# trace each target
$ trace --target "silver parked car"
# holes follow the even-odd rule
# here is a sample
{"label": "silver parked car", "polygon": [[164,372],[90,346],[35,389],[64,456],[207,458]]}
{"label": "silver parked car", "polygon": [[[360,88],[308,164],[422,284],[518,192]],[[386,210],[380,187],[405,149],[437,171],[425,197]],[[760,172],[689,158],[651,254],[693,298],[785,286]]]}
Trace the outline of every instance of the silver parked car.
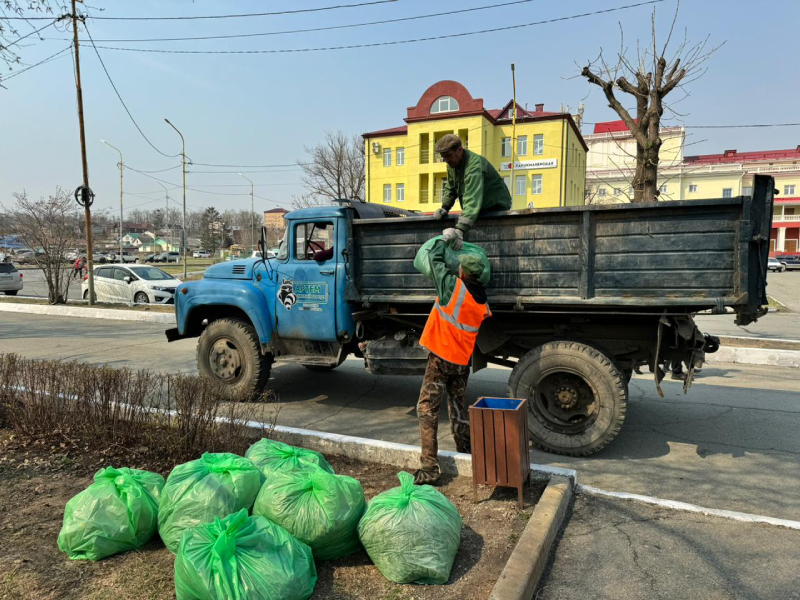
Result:
{"label": "silver parked car", "polygon": [[[162,270],[152,266],[139,265],[131,266],[115,264],[94,268],[95,299],[99,302],[144,304],[148,303],[161,304],[173,304],[175,289],[182,282]],[[88,280],[84,280],[82,287],[82,297],[88,300]]]}
{"label": "silver parked car", "polygon": [[0,262],[0,292],[3,292],[7,295],[16,295],[19,291],[23,289],[23,278],[22,273],[18,271],[14,265],[10,262]]}

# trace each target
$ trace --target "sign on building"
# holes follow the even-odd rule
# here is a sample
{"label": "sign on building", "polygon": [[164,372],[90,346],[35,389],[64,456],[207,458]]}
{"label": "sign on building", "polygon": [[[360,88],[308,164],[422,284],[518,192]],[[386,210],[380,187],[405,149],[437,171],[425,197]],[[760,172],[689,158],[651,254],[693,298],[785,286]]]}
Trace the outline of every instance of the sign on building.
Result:
{"label": "sign on building", "polygon": [[[556,168],[558,165],[558,159],[545,159],[541,160],[536,160],[518,161],[514,162],[514,170],[526,170],[537,169]],[[506,162],[500,164],[500,171],[512,171],[512,162]]]}

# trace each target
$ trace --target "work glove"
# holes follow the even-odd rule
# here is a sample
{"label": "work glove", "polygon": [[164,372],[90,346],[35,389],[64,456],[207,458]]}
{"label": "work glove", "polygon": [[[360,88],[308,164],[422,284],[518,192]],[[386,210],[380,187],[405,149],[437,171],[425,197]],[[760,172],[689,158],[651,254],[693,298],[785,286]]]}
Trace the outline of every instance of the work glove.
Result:
{"label": "work glove", "polygon": [[463,242],[463,234],[461,230],[454,228],[448,228],[443,230],[443,239],[453,250],[458,251],[462,248]]}
{"label": "work glove", "polygon": [[448,215],[449,211],[449,209],[442,208],[438,208],[434,213],[433,217],[437,220],[439,220],[443,218]]}

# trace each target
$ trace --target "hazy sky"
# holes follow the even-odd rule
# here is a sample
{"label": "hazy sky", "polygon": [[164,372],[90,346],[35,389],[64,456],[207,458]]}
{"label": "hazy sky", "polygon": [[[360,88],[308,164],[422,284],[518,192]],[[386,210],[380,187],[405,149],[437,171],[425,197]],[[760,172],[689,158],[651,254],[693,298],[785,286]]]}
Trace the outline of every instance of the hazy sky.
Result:
{"label": "hazy sky", "polygon": [[[649,44],[651,6],[480,35],[368,48],[273,54],[161,54],[100,49],[101,56],[129,109],[149,139],[166,154],[180,153],[180,138],[163,120],[167,116],[186,136],[186,154],[195,162],[240,165],[288,164],[304,158],[304,147],[318,143],[324,130],[342,130],[352,134],[401,125],[407,111],[430,84],[446,78],[460,81],[489,108],[499,108],[512,97],[510,63],[516,62],[518,102],[531,105],[544,102],[546,111],[585,101],[587,122],[616,119],[599,90],[575,74],[603,47],[609,54],[619,49],[619,22],[631,47],[639,37]],[[88,20],[88,27],[97,45],[176,50],[268,50],[315,48],[424,38],[522,24],[632,4],[638,0],[537,0],[457,15],[344,29],[235,39],[158,42],[99,42],[104,39],[224,35],[293,30],[376,21],[498,4],[504,0],[423,1],[399,0],[392,3],[290,15],[221,19],[153,21]],[[682,0],[677,38],[686,26],[693,41],[709,36],[711,45],[725,44],[708,63],[708,73],[690,86],[691,95],[677,105],[687,125],[712,125],[800,122],[800,82],[796,46],[800,17],[799,0]],[[47,195],[59,185],[71,190],[81,183],[78,125],[72,62],[69,53],[7,81],[0,91],[0,203],[13,205],[12,192],[25,190],[32,196]],[[126,164],[138,170],[164,170],[179,164],[179,159],[160,156],[139,135],[123,109],[82,30],[81,57],[91,186],[97,194],[95,209],[118,214],[119,190],[118,154],[100,142],[102,137],[122,150]],[[216,15],[302,9],[360,2],[356,0],[245,1],[177,0],[91,0],[90,14],[107,17]],[[689,129],[687,154],[796,147],[800,141],[800,127],[758,129]],[[249,184],[231,169],[191,165],[187,184],[196,190],[187,194],[189,207],[250,208]],[[296,166],[246,173],[256,184],[257,210],[289,205],[292,194],[302,193]],[[125,171],[126,208],[163,206],[164,191],[156,181],[133,171]],[[71,35],[51,27],[41,34],[48,38],[23,48],[23,60],[30,65],[67,47]],[[675,0],[656,3],[658,29],[663,34],[672,19]],[[152,175],[166,181],[169,189],[180,183],[180,168]],[[170,197],[180,199],[180,189],[171,189]]]}

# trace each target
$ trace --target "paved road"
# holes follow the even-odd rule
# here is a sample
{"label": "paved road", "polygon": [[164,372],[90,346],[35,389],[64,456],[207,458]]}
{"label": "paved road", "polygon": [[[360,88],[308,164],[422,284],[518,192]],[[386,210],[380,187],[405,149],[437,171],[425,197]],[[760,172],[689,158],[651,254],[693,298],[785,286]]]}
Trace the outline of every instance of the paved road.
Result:
{"label": "paved road", "polygon": [[741,328],[735,324],[735,315],[696,315],[695,320],[696,324],[702,331],[716,335],[735,336],[770,339],[787,339],[800,340],[800,313],[790,312],[770,312],[756,322]]}
{"label": "paved road", "polygon": [[785,305],[791,310],[796,312],[800,312],[800,270],[794,270],[781,273],[769,273],[767,279],[767,290],[769,294]]}
{"label": "paved road", "polygon": [[[606,489],[658,496],[707,506],[800,520],[800,370],[720,364],[705,368],[688,395],[683,396],[679,382],[665,381],[665,398],[659,398],[648,375],[633,377],[626,425],[615,442],[601,454],[582,459],[571,459],[534,451],[531,457],[540,463],[577,468],[582,483]],[[420,377],[378,377],[365,372],[361,361],[349,358],[337,371],[311,376],[302,366],[286,365],[275,367],[271,383],[280,400],[280,424],[414,444],[419,442],[414,407],[421,381]],[[115,321],[79,320],[0,313],[1,349],[36,358],[66,359],[175,372],[194,372],[195,340],[182,340],[168,345],[163,336],[163,326]],[[471,377],[467,392],[470,399],[486,395],[505,395],[508,369],[489,368]],[[443,423],[440,432],[442,449],[454,449],[448,427]],[[265,418],[272,414],[274,407],[265,406]]]}
{"label": "paved road", "polygon": [[[46,298],[48,297],[48,288],[44,276],[43,271],[39,269],[25,269],[20,271],[23,275],[23,290],[19,292],[19,295]],[[71,283],[69,289],[69,299],[81,299],[81,284],[82,280],[78,279]]]}

